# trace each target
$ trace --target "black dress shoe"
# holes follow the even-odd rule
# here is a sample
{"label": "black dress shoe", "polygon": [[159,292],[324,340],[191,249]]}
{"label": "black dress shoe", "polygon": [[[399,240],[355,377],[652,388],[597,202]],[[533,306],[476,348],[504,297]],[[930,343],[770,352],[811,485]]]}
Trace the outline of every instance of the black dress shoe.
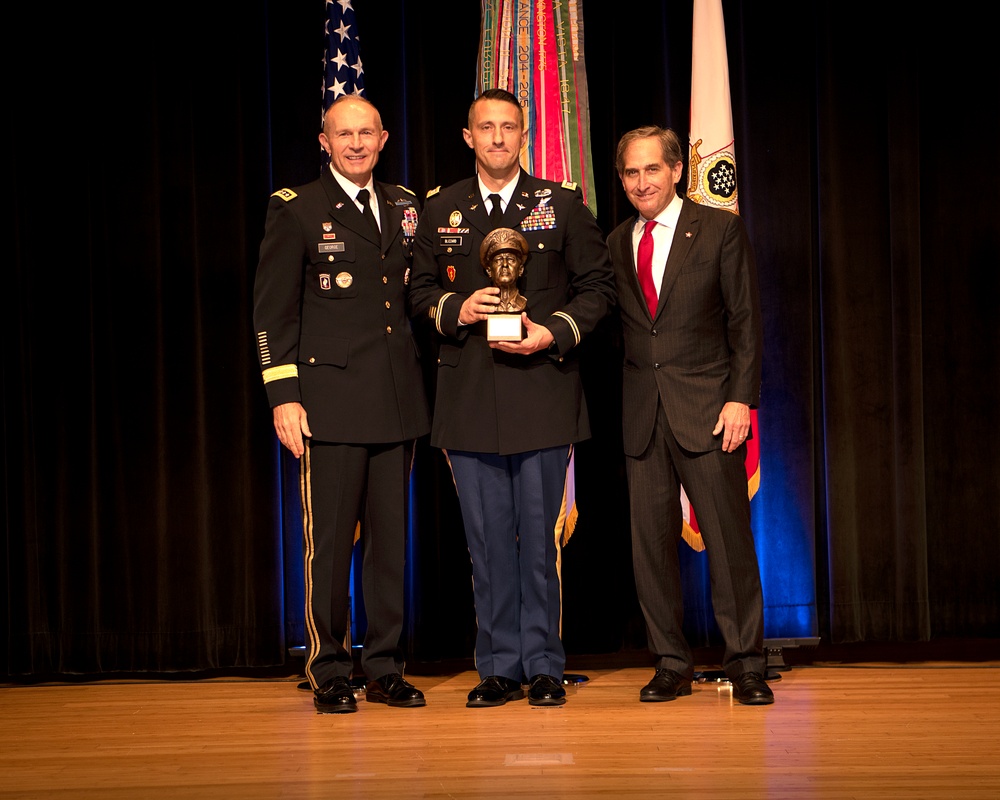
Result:
{"label": "black dress shoe", "polygon": [[523,699],[525,695],[519,681],[500,676],[487,676],[468,694],[467,707],[493,707],[503,705],[507,702]]}
{"label": "black dress shoe", "polygon": [[407,681],[398,673],[389,673],[376,680],[368,681],[366,685],[366,702],[385,703],[391,707],[420,707],[426,705],[423,693]]}
{"label": "black dress shoe", "polygon": [[773,693],[766,683],[763,676],[757,672],[745,672],[731,680],[733,696],[739,703],[747,705],[767,705],[775,702]]}
{"label": "black dress shoe", "polygon": [[691,681],[676,671],[668,669],[658,669],[651,680],[640,692],[640,702],[662,702],[675,700],[679,696],[691,696]]}
{"label": "black dress shoe", "polygon": [[314,691],[314,705],[319,713],[350,713],[358,710],[352,687],[346,678],[338,676],[326,682]]}
{"label": "black dress shoe", "polygon": [[566,693],[559,680],[552,676],[544,674],[532,676],[528,696],[530,705],[537,706],[552,706],[561,705],[566,702]]}

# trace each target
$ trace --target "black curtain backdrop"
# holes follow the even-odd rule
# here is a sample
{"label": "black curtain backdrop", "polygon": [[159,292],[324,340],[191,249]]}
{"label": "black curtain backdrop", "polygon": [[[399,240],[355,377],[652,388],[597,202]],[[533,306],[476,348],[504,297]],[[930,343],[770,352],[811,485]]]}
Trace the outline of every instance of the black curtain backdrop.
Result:
{"label": "black curtain backdrop", "polygon": [[[2,385],[4,527],[1,659],[7,676],[193,671],[283,666],[302,636],[296,463],[278,451],[254,353],[250,298],[267,197],[273,191],[317,176],[324,4],[249,2],[224,9],[187,2],[116,9],[87,6],[68,25],[41,8],[26,8],[5,52],[13,229],[4,277]],[[1000,428],[995,419],[1000,393],[998,166],[1000,131],[992,54],[972,16],[914,12],[910,5],[725,1],[741,205],[758,257],[765,328],[761,490],[752,505],[765,585],[768,636],[819,636],[832,643],[995,637],[1000,626]],[[368,92],[391,134],[377,172],[420,193],[471,174],[474,162],[460,137],[475,81],[479,3],[355,0]],[[564,555],[564,637],[570,654],[610,654],[644,648],[644,628],[634,593],[620,433],[620,347],[611,319],[581,349],[595,436],[576,451],[581,522]],[[613,148],[622,132],[652,121],[688,133],[691,13],[690,2],[608,4],[584,0],[598,221],[607,233],[631,212],[613,169]],[[469,657],[474,629],[469,563],[450,476],[439,454],[421,442],[415,468],[407,646],[416,661]],[[717,643],[702,556],[687,553],[687,629],[695,646]]]}

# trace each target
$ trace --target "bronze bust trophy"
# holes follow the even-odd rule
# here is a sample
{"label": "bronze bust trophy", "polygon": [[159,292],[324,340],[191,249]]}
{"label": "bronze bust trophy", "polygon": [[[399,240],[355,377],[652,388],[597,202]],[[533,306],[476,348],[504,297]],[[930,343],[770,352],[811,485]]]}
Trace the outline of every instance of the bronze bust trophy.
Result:
{"label": "bronze bust trophy", "polygon": [[499,303],[487,319],[487,341],[521,341],[525,335],[520,315],[527,305],[527,299],[518,292],[517,282],[523,272],[528,250],[527,242],[518,231],[508,228],[498,228],[487,234],[480,248],[480,261],[486,272],[500,290]]}

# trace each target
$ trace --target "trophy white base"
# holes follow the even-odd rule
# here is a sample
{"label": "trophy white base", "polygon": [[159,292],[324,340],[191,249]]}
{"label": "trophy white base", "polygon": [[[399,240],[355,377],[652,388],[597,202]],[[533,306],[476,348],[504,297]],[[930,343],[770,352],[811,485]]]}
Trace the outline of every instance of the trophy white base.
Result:
{"label": "trophy white base", "polygon": [[520,314],[495,313],[488,316],[487,321],[487,340],[493,342],[521,342],[525,336]]}

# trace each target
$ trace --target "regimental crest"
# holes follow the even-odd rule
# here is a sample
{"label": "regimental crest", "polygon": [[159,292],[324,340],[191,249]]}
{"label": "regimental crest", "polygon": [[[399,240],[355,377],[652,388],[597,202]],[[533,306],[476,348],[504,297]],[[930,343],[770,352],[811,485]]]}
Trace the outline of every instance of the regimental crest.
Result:
{"label": "regimental crest", "polygon": [[328,232],[332,231],[333,225],[332,227],[332,222],[324,222],[322,225],[323,231],[328,233]]}
{"label": "regimental crest", "polygon": [[689,176],[688,196],[694,202],[738,213],[738,196],[735,157],[732,143],[712,154],[704,157],[698,153],[698,146],[703,142],[699,140],[691,145],[689,164]]}
{"label": "regimental crest", "polygon": [[449,227],[456,227],[460,225],[463,218],[461,212],[456,210],[450,213],[449,220]]}

